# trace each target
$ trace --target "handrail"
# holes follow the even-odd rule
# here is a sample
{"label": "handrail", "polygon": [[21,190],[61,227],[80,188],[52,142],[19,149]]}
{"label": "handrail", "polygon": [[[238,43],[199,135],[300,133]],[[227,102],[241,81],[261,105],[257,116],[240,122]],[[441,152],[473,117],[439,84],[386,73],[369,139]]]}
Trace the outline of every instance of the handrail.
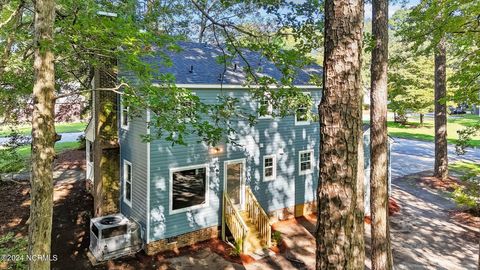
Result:
{"label": "handrail", "polygon": [[263,240],[267,247],[271,247],[271,226],[269,217],[254,195],[250,187],[246,187],[245,197],[246,205],[246,209],[251,219],[253,224],[257,227],[261,239]]}
{"label": "handrail", "polygon": [[248,227],[242,218],[239,212],[234,205],[229,197],[225,191],[223,194],[223,202],[222,225],[222,237],[225,242],[225,224],[228,226],[233,237],[238,244],[241,240],[241,252],[244,253],[246,252],[246,238],[249,230]]}

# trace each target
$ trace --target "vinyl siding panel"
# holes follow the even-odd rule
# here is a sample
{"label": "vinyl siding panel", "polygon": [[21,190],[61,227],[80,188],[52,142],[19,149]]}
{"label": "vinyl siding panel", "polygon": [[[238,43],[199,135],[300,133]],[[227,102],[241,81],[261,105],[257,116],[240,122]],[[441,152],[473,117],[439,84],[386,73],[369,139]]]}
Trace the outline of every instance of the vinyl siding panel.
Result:
{"label": "vinyl siding panel", "polygon": [[[140,223],[144,231],[146,231],[147,221],[147,185],[148,181],[147,168],[147,147],[147,143],[142,142],[141,135],[145,135],[147,131],[146,114],[144,116],[132,119],[130,119],[128,129],[120,128],[119,134],[120,146],[120,164],[121,186],[121,212],[126,216],[134,219]],[[132,203],[130,207],[124,200],[124,181],[123,177],[124,167],[124,160],[129,161],[132,165]],[[120,113],[118,119],[121,120]],[[121,126],[119,122],[119,127]]]}
{"label": "vinyl siding panel", "polygon": [[[221,197],[224,187],[224,162],[229,160],[246,159],[246,184],[250,186],[263,207],[269,212],[298,204],[315,200],[315,190],[317,185],[318,167],[319,123],[314,123],[295,127],[294,117],[290,116],[282,119],[260,119],[256,126],[250,127],[246,121],[238,121],[234,123],[237,128],[237,141],[239,145],[219,145],[224,150],[218,154],[210,154],[208,147],[204,144],[196,142],[197,138],[191,136],[186,139],[189,146],[172,145],[164,140],[153,141],[150,146],[151,159],[150,172],[151,176],[150,187],[150,220],[151,224],[150,239],[152,241],[174,236],[207,227],[220,225],[221,219]],[[176,214],[170,214],[170,169],[174,168],[202,164],[209,163],[209,201],[206,207]],[[309,175],[298,175],[298,151],[313,149],[314,157],[313,170]],[[276,155],[277,175],[276,180],[268,181],[263,181],[263,155]],[[243,107],[256,112],[257,104],[251,101],[250,96],[246,90],[237,89],[235,90],[223,90],[223,94],[232,96],[240,99]],[[211,89],[193,90],[204,102],[215,103],[220,90]],[[317,104],[320,100],[320,91],[309,91]]]}

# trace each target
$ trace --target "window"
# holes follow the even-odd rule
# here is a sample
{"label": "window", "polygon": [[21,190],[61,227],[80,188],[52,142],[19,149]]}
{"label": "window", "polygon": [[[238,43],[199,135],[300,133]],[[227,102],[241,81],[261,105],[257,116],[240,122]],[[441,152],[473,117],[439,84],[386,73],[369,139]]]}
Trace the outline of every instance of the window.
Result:
{"label": "window", "polygon": [[268,156],[264,156],[264,169],[263,173],[264,177],[264,181],[268,181],[275,180],[276,178],[276,160],[275,155],[270,155]]}
{"label": "window", "polygon": [[[306,125],[310,124],[310,121],[308,119],[308,111],[309,109],[305,106],[301,106],[303,107],[298,108],[295,114],[295,125]],[[309,92],[305,92],[302,94],[306,95],[310,95],[310,93]]]}
{"label": "window", "polygon": [[[273,106],[271,102],[267,99],[268,100],[264,100],[259,103],[259,118],[262,119],[268,119],[272,118],[273,110]],[[265,114],[263,115],[260,114],[260,108],[262,107],[266,109]]]}
{"label": "window", "polygon": [[170,178],[170,214],[173,214],[204,207],[208,205],[208,181],[207,164],[173,169],[171,169]]}
{"label": "window", "polygon": [[129,108],[128,106],[124,106],[123,102],[123,98],[121,96],[121,127],[125,129],[128,129],[129,123]]}
{"label": "window", "polygon": [[307,174],[312,172],[313,164],[313,150],[307,150],[303,151],[300,151],[299,154],[299,175]]}
{"label": "window", "polygon": [[123,187],[124,191],[123,193],[124,197],[124,201],[130,206],[132,205],[132,164],[124,159],[123,174],[123,179],[124,183]]}

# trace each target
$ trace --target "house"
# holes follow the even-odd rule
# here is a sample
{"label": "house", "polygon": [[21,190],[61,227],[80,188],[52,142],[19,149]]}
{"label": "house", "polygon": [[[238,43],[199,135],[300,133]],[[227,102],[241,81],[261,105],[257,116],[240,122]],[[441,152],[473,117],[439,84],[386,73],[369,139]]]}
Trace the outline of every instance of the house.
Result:
{"label": "house", "polygon": [[[110,96],[96,96],[117,103],[118,135],[114,138],[102,134],[101,127],[102,102],[96,101],[96,111],[87,130],[87,178],[93,179],[92,190],[95,199],[96,215],[106,214],[117,211],[137,221],[142,227],[146,253],[150,254],[191,244],[223,235],[222,239],[232,239],[240,243],[244,252],[270,245],[271,222],[315,212],[316,190],[319,171],[319,124],[305,119],[300,110],[294,115],[283,118],[261,117],[253,128],[243,121],[237,122],[238,144],[225,144],[212,147],[197,142],[195,137],[188,138],[188,146],[174,145],[164,140],[142,142],[141,135],[153,133],[153,127],[149,127],[150,111],[140,117],[132,118],[128,116],[129,108],[123,106],[120,98],[114,99]],[[180,43],[183,50],[169,55],[173,64],[166,71],[175,75],[177,86],[189,89],[206,102],[214,102],[219,94],[240,98],[243,107],[256,111],[259,105],[251,99],[248,89],[243,86],[245,75],[240,67],[246,63],[237,58],[235,66],[229,67],[222,77],[224,66],[217,62],[217,58],[222,52],[218,47],[197,43]],[[313,98],[315,105],[320,102],[322,88],[308,83],[312,74],[320,75],[322,71],[319,66],[313,66],[299,72],[294,84]],[[280,78],[281,73],[273,64],[255,54],[246,52],[245,57],[249,62],[262,67],[262,75]],[[118,76],[132,76],[126,71],[120,71]],[[154,56],[145,61],[159,61]],[[91,153],[95,153],[103,157],[92,157]],[[106,163],[103,168],[95,162]],[[116,161],[118,170],[111,167]],[[95,146],[105,147],[95,151]],[[118,159],[112,156],[118,151]]]}

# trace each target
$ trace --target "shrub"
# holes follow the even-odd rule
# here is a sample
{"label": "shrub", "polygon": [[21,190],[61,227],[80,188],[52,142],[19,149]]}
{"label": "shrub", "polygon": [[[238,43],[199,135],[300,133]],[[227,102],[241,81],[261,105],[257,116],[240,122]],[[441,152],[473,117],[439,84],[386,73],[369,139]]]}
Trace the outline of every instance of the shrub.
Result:
{"label": "shrub", "polygon": [[453,193],[453,197],[456,202],[460,205],[467,207],[477,212],[480,212],[480,178],[474,174],[467,174],[460,178],[464,186],[457,187]]}
{"label": "shrub", "polygon": [[278,231],[274,231],[272,234],[272,239],[274,242],[274,244],[278,246],[281,242],[282,236],[281,238],[281,233]]}
{"label": "shrub", "polygon": [[237,240],[235,243],[235,245],[230,254],[232,256],[239,256],[241,253],[242,241],[240,238],[238,242]]}

